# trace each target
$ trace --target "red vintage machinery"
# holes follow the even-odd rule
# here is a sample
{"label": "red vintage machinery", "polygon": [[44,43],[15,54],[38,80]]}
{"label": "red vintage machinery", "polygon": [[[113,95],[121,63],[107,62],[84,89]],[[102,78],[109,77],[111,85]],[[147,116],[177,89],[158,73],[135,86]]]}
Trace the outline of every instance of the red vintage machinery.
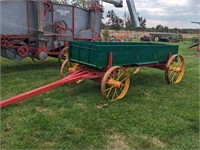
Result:
{"label": "red vintage machinery", "polygon": [[[103,7],[99,2],[101,0],[91,0],[88,9],[79,8],[72,5],[63,5],[54,3],[49,0],[41,0],[37,1],[23,0],[17,1],[9,0],[4,1],[0,1],[1,9],[1,15],[0,24],[1,28],[0,33],[1,56],[2,56],[11,60],[21,60],[27,57],[35,58],[43,61],[47,60],[49,56],[53,57],[64,58],[66,52],[67,54],[68,41],[75,40],[75,41],[84,40],[88,41],[101,40],[101,22]],[[139,26],[139,24],[133,0],[127,0],[127,2],[133,23],[135,26]],[[102,0],[104,1],[113,4],[117,7],[123,7],[123,0]]]}
{"label": "red vintage machinery", "polygon": [[63,5],[54,3],[49,0],[31,1],[27,0],[17,1],[9,0],[7,1],[0,1],[1,9],[1,18],[0,22],[1,28],[0,34],[1,42],[1,56],[13,60],[20,60],[29,57],[44,61],[47,60],[48,56],[62,58],[67,51],[68,43],[69,40],[101,40],[100,34],[102,7],[100,4],[93,1],[91,3],[88,10],[76,7],[72,5]]}

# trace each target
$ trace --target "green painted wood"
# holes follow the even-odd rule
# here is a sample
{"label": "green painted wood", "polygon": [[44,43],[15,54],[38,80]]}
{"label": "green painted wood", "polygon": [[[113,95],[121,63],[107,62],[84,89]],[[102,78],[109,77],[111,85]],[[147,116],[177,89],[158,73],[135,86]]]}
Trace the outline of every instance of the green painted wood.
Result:
{"label": "green painted wood", "polygon": [[101,69],[105,68],[108,64],[108,60],[109,54],[111,51],[113,54],[113,65],[116,66],[124,66],[129,65],[138,66],[146,64],[154,64],[158,63],[165,62],[167,61],[170,53],[173,55],[178,53],[178,45],[173,45],[156,43],[148,42],[94,42],[72,41],[70,42],[69,43],[69,60],[78,63],[93,67],[97,69]]}

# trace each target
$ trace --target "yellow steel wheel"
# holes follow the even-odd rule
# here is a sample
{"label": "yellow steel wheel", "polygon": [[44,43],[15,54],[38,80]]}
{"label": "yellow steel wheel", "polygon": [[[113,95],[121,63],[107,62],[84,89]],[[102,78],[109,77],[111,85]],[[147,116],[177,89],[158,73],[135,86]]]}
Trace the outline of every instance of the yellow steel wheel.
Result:
{"label": "yellow steel wheel", "polygon": [[155,37],[154,40],[156,42],[160,41],[159,40],[159,37]]}
{"label": "yellow steel wheel", "polygon": [[177,55],[173,55],[168,61],[166,66],[165,75],[166,81],[171,84],[179,83],[182,79],[185,71],[185,63],[184,59],[181,55],[175,54]]}
{"label": "yellow steel wheel", "polygon": [[67,58],[62,64],[60,70],[60,74],[61,78],[62,78],[68,75],[69,72],[72,72],[76,70],[78,66],[78,64],[70,62]]}
{"label": "yellow steel wheel", "polygon": [[107,99],[111,101],[115,101],[123,98],[126,94],[129,88],[130,84],[130,76],[127,70],[123,67],[115,66],[116,67],[111,67],[104,75],[102,79],[101,85],[101,89],[103,96]]}
{"label": "yellow steel wheel", "polygon": [[133,73],[133,74],[137,74],[141,69],[141,67],[136,67],[136,68]]}
{"label": "yellow steel wheel", "polygon": [[68,59],[68,52],[67,54],[68,47],[64,47],[66,48],[63,48],[60,52],[58,56],[58,61],[61,65],[64,61],[64,60]]}

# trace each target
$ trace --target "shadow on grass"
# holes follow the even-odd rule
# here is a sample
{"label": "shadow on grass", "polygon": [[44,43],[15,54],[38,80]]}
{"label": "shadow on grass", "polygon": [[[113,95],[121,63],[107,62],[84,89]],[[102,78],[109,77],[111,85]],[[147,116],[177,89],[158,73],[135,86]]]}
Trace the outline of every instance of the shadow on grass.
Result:
{"label": "shadow on grass", "polygon": [[20,63],[16,62],[16,63],[11,62],[11,64],[5,64],[1,66],[1,74],[9,74],[15,72],[28,71],[50,69],[54,69],[59,70],[60,68],[60,64],[58,62],[52,61],[48,61],[50,62],[22,62],[24,63],[18,62]]}
{"label": "shadow on grass", "polygon": [[167,84],[166,79],[165,81],[165,77],[164,70],[162,74],[162,72],[158,72],[158,71],[156,72],[149,72],[151,73],[143,72],[139,73],[136,75],[131,75],[131,84],[134,85],[146,86],[147,84],[147,83],[152,85],[153,86],[157,86],[159,84]]}

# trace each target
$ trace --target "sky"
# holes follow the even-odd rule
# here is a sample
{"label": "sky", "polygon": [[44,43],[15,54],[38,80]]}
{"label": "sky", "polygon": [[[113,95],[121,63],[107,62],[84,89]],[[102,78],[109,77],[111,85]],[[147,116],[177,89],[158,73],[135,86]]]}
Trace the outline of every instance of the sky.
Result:
{"label": "sky", "polygon": [[[156,27],[159,23],[163,26],[167,26],[170,28],[182,28],[180,29],[187,28],[191,28],[196,29],[200,28],[200,25],[190,23],[193,21],[200,22],[200,0],[134,0],[137,12],[139,13],[139,16],[145,18],[147,21],[147,27]],[[126,4],[126,0],[123,0],[124,7],[122,8],[115,8],[113,4],[103,3],[104,9],[104,16],[105,16],[108,10],[114,10],[117,15],[123,18],[125,11],[126,11],[128,15],[128,9]]]}

